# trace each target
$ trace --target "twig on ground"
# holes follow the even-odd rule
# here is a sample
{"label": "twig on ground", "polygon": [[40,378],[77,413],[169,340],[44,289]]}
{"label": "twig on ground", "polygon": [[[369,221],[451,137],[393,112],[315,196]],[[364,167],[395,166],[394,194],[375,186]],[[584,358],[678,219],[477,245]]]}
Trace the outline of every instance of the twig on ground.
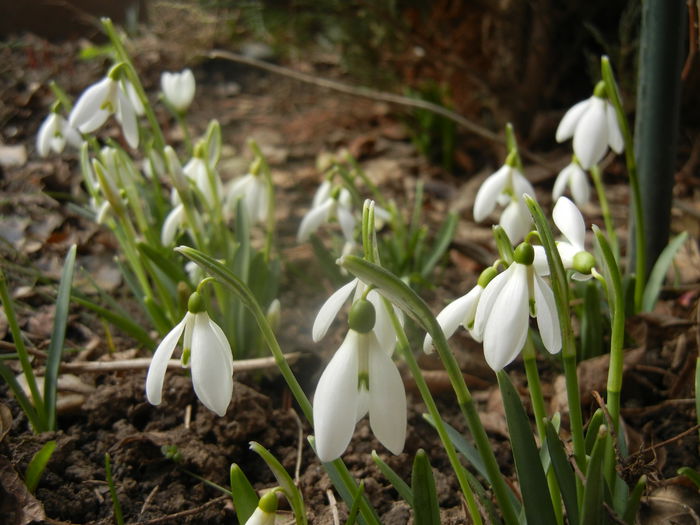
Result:
{"label": "twig on ground", "polygon": [[221,496],[203,504],[198,507],[160,517],[146,521],[139,521],[137,525],[155,525],[173,520],[177,520],[184,517],[193,515],[203,511],[207,508],[224,501],[230,498],[230,496]]}
{"label": "twig on ground", "polygon": [[339,514],[337,508],[337,502],[331,489],[327,489],[326,493],[330,506],[334,525],[340,525]]}

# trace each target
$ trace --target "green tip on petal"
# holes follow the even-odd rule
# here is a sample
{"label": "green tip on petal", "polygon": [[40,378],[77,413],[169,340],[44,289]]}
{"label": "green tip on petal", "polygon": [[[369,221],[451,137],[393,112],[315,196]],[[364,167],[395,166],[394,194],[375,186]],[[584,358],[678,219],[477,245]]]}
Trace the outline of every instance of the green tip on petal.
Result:
{"label": "green tip on petal", "polygon": [[515,262],[526,265],[531,265],[534,260],[534,249],[530,243],[524,242],[519,245],[515,249],[513,258]]}
{"label": "green tip on petal", "polygon": [[573,259],[573,269],[582,274],[587,275],[591,274],[591,272],[595,265],[595,259],[593,255],[585,251],[580,252],[576,253]]}
{"label": "green tip on petal", "polygon": [[194,291],[190,296],[188,300],[188,311],[193,314],[201,313],[205,311],[205,305],[204,300],[199,292]]}
{"label": "green tip on petal", "polygon": [[264,512],[269,514],[273,514],[277,511],[278,503],[278,499],[276,494],[274,490],[268,492],[261,497],[258,503],[258,507]]}
{"label": "green tip on petal", "polygon": [[375,327],[376,314],[375,309],[371,302],[366,299],[360,299],[352,305],[349,315],[349,325],[351,329],[359,333],[368,333]]}

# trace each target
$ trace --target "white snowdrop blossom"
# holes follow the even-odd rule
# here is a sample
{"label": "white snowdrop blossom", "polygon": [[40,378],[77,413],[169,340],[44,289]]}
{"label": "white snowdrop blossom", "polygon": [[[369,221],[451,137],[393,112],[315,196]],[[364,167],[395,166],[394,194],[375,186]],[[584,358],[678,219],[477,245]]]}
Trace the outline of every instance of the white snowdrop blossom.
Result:
{"label": "white snowdrop blossom", "polygon": [[[391,352],[381,345],[370,324],[354,325],[351,311],[350,329],[343,342],[323,372],[316,389],[313,402],[313,414],[316,450],[321,462],[327,462],[338,458],[348,446],[357,422],[369,413],[369,425],[377,438],[392,454],[401,454],[405,443],[407,414],[405,390],[401,376],[391,357]],[[359,304],[372,306],[367,300],[360,300],[353,305],[353,309]]]}
{"label": "white snowdrop blossom", "polygon": [[70,125],[66,119],[57,113],[52,111],[46,118],[40,126],[37,137],[37,150],[41,157],[46,157],[51,150],[56,153],[60,153],[64,150],[66,143],[74,147],[79,148],[82,142],[82,138],[76,129]]}
{"label": "white snowdrop blossom", "polygon": [[160,405],[162,398],[162,391],[165,373],[170,359],[177,343],[184,334],[183,343],[182,366],[191,368],[192,381],[196,395],[205,406],[220,416],[224,416],[232,397],[233,383],[233,362],[231,348],[221,328],[211,320],[204,308],[203,301],[199,292],[194,292],[190,298],[187,315],[164,338],[155,351],[148,372],[146,382],[146,393],[148,401],[154,405]]}
{"label": "white snowdrop blossom", "polygon": [[110,115],[114,114],[117,120],[121,125],[124,136],[128,144],[133,148],[138,147],[139,137],[136,112],[128,94],[124,89],[123,84],[108,76],[85,90],[76,103],[69,117],[69,124],[83,133],[90,133],[98,129],[106,122]]}
{"label": "white snowdrop blossom", "polygon": [[[201,194],[209,208],[213,209],[219,200],[219,196],[223,193],[223,187],[218,172],[212,168],[208,167],[206,161],[203,156],[198,155],[198,151],[195,151],[195,156],[191,158],[183,168],[184,173],[194,184]],[[210,179],[209,169],[212,171]]]}
{"label": "white snowdrop blossom", "polygon": [[323,181],[313,198],[312,206],[301,222],[297,236],[298,242],[304,242],[324,224],[335,218],[339,223],[346,242],[354,242],[354,232],[356,220],[352,210],[352,198],[350,192],[345,188],[338,188],[332,189],[329,181]]}
{"label": "white snowdrop blossom", "polygon": [[[446,339],[449,339],[457,330],[460,324],[471,333],[472,331],[477,307],[483,291],[485,287],[496,274],[496,270],[491,266],[482,272],[476,285],[465,295],[453,301],[449,304],[438,314],[436,318],[442,329]],[[423,349],[425,353],[431,353],[433,350],[432,338],[430,334],[426,334],[423,345]]]}
{"label": "white snowdrop blossom", "polygon": [[506,270],[492,279],[485,288],[477,305],[472,334],[475,339],[483,342],[485,357],[488,364],[494,371],[499,371],[515,359],[526,341],[530,316],[536,317],[541,338],[546,349],[551,353],[558,353],[561,348],[561,337],[555,301],[550,287],[536,272],[533,265],[534,251],[531,245],[523,243],[515,249],[514,261]]}
{"label": "white snowdrop blossom", "polygon": [[595,261],[593,257],[585,248],[585,235],[586,229],[583,217],[579,209],[572,201],[565,197],[560,197],[557,202],[551,214],[554,222],[566,240],[557,242],[557,248],[565,269],[576,269],[571,278],[578,280],[586,280],[592,278],[591,269]]}
{"label": "white snowdrop blossom", "polygon": [[499,224],[503,227],[511,241],[515,242],[523,238],[531,230],[532,219],[522,198],[522,194],[535,195],[534,188],[518,169],[507,160],[505,164],[483,182],[475,198],[473,213],[475,222],[481,222],[493,211],[497,204],[506,206],[500,218]]}
{"label": "white snowdrop blossom", "polygon": [[618,154],[624,150],[624,142],[615,110],[611,103],[602,97],[605,87],[601,81],[596,88],[594,94],[589,98],[574,105],[566,112],[559,125],[556,132],[556,142],[562,142],[573,137],[573,150],[583,169],[588,169],[601,161],[609,147]]}
{"label": "white snowdrop blossom", "polygon": [[[340,310],[354,292],[353,304],[363,296],[367,287],[365,283],[356,278],[334,292],[321,307],[315,319],[312,330],[312,338],[314,342],[320,341],[326,334],[333,321],[337,316]],[[393,353],[396,342],[396,335],[389,314],[379,293],[375,290],[371,290],[367,295],[367,299],[375,308],[376,321],[373,330],[382,347]],[[402,311],[394,307],[394,312],[403,323],[403,315]]]}
{"label": "white snowdrop blossom", "polygon": [[561,170],[556,179],[553,187],[552,198],[555,201],[564,194],[565,189],[568,187],[577,205],[582,206],[586,204],[590,198],[590,187],[586,173],[581,167],[575,157],[571,163]]}
{"label": "white snowdrop blossom", "polygon": [[274,525],[276,516],[277,504],[277,496],[274,490],[264,494],[260,499],[256,508],[247,521],[246,519],[245,525]]}
{"label": "white snowdrop blossom", "polygon": [[268,211],[268,203],[267,186],[264,178],[260,175],[249,173],[231,182],[228,188],[226,198],[226,209],[233,215],[235,215],[235,209],[238,201],[241,201],[249,219],[254,223],[264,224],[267,219]]}
{"label": "white snowdrop blossom", "polygon": [[161,242],[163,246],[168,246],[173,243],[180,228],[184,223],[186,217],[184,205],[180,203],[173,208],[167,216],[162,226],[161,233]]}
{"label": "white snowdrop blossom", "polygon": [[179,73],[163,72],[161,76],[161,87],[164,95],[169,104],[173,106],[178,112],[184,112],[190,105],[194,97],[196,85],[194,75],[190,69],[186,69]]}

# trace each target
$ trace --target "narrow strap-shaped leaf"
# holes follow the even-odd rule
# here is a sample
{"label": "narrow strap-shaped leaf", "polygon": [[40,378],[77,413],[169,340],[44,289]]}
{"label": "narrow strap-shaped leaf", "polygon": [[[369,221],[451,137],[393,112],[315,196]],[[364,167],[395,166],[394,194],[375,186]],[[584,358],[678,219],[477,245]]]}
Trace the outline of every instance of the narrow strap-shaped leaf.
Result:
{"label": "narrow strap-shaped leaf", "polygon": [[605,482],[603,474],[603,464],[608,433],[606,426],[600,426],[597,434],[597,438],[590,457],[586,471],[586,482],[584,488],[583,499],[583,503],[581,511],[581,525],[599,525],[603,521],[605,486]]}
{"label": "narrow strap-shaped leaf", "polygon": [[84,297],[74,294],[71,297],[72,301],[91,310],[101,317],[121,330],[126,334],[132,337],[146,348],[150,350],[154,347],[154,343],[146,330],[138,324],[131,320],[110,309],[101,306]]}
{"label": "narrow strap-shaped leaf", "polygon": [[603,338],[602,315],[600,305],[600,295],[598,285],[594,279],[582,285],[583,293],[583,307],[581,313],[581,337],[582,359],[586,359],[603,354]]}
{"label": "narrow strap-shaped leaf", "polygon": [[55,314],[51,340],[48,351],[44,385],[45,407],[47,418],[47,425],[49,429],[56,429],[56,394],[57,380],[65,336],[71,292],[76,251],[76,247],[74,244],[69,250],[64,263],[55,306]]}
{"label": "narrow strap-shaped leaf", "polygon": [[23,411],[29,420],[35,432],[41,432],[45,430],[43,422],[36,409],[24,392],[21,386],[17,381],[13,372],[10,368],[1,361],[0,362],[0,375],[5,380]]}
{"label": "narrow strap-shaped leaf", "polygon": [[684,476],[691,480],[700,490],[700,472],[692,468],[688,467],[682,467],[677,470],[678,475]]}
{"label": "narrow strap-shaped leaf", "polygon": [[530,423],[519,396],[506,372],[502,370],[497,373],[498,381],[503,400],[516,469],[523,497],[523,505],[528,524],[549,525],[556,525],[557,521],[554,513],[545,475],[540,459],[540,455],[536,446]]}
{"label": "narrow strap-shaped leaf", "polygon": [[586,452],[587,456],[591,454],[598,435],[599,427],[605,423],[605,416],[602,409],[598,407],[589,420],[588,427],[585,439]]}
{"label": "narrow strap-shaped leaf", "polygon": [[44,445],[32,458],[27,468],[25,475],[25,483],[29,492],[34,493],[40,480],[41,476],[57,445],[56,441],[52,440],[44,444]]}
{"label": "narrow strap-shaped leaf", "polygon": [[421,277],[427,278],[440,260],[448,248],[454,236],[458,218],[454,212],[450,212],[438,231],[435,241],[430,252],[430,256],[421,269]]}
{"label": "narrow strap-shaped leaf", "polygon": [[657,300],[668,269],[671,265],[677,252],[684,243],[688,236],[687,232],[682,232],[670,241],[658,257],[653,267],[646,284],[643,295],[642,306],[642,311],[647,312],[652,311]]}
{"label": "narrow strap-shaped leaf", "polygon": [[110,455],[106,452],[104,457],[105,467],[105,475],[111,497],[114,516],[117,525],[123,525],[124,523],[121,505],[117,495],[116,488],[112,475]]}
{"label": "narrow strap-shaped leaf", "polygon": [[[646,487],[646,482],[647,480],[646,475],[642,475],[638,480],[629,496],[623,516],[623,520],[629,525],[634,525],[639,508],[642,496]],[[695,484],[700,488],[700,478]],[[679,475],[683,469],[679,469]]]}
{"label": "narrow strap-shaped leaf", "polygon": [[356,492],[353,497],[353,502],[348,514],[348,517],[346,521],[345,525],[354,525],[357,519],[359,513],[360,505],[364,491],[364,483],[362,480],[358,486],[358,487]]}
{"label": "narrow strap-shaped leaf", "polygon": [[272,472],[290,504],[294,514],[297,525],[306,525],[307,521],[302,494],[286,470],[282,465],[270,452],[257,442],[250,442],[250,449],[259,455],[266,463]]}
{"label": "narrow strap-shaped leaf", "polygon": [[560,491],[567,513],[570,524],[578,524],[579,520],[579,507],[578,503],[575,474],[571,465],[568,460],[567,455],[558,434],[551,421],[547,421],[545,426],[546,434],[546,444],[554,471],[557,479]]}
{"label": "narrow strap-shaped leaf", "polygon": [[240,525],[244,525],[253,513],[257,507],[258,499],[256,492],[238,464],[233,463],[230,468],[230,480],[231,494],[237,519]]}
{"label": "narrow strap-shaped leaf", "polygon": [[435,482],[432,471],[427,455],[423,449],[419,449],[415,456],[412,469],[412,480],[414,523],[417,525],[440,525],[440,513],[435,484]]}
{"label": "narrow strap-shaped leaf", "polygon": [[[449,437],[455,447],[471,464],[477,471],[481,475],[488,479],[488,475],[483,462],[479,453],[472,443],[467,440],[462,434],[449,424],[443,421],[445,427]],[[423,414],[423,418],[434,427],[436,427],[430,414]]]}
{"label": "narrow strap-shaped leaf", "polygon": [[389,481],[394,488],[399,494],[399,496],[411,506],[413,506],[413,492],[410,486],[385,462],[381,459],[377,453],[373,449],[371,456],[375,464]]}
{"label": "narrow strap-shaped leaf", "polygon": [[137,248],[139,252],[150,260],[174,283],[181,281],[186,281],[186,275],[181,266],[178,266],[172,259],[172,253],[169,249],[165,252],[157,249],[150,244],[143,242],[137,243]]}

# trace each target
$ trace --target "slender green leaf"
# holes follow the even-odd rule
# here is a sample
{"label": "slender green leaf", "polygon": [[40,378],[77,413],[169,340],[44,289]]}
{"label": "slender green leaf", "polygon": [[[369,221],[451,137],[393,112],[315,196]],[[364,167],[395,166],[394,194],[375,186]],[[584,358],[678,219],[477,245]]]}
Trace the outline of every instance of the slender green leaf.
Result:
{"label": "slender green leaf", "polygon": [[583,303],[580,314],[581,320],[581,357],[583,360],[603,354],[603,327],[600,296],[598,284],[594,279],[580,286],[583,290]]}
{"label": "slender green leaf", "polygon": [[118,525],[123,525],[124,523],[123,515],[121,505],[116,491],[116,487],[112,476],[110,456],[107,452],[104,456],[106,479],[109,489],[113,510],[115,520]]}
{"label": "slender green leaf", "polygon": [[583,500],[583,504],[581,510],[581,525],[598,525],[603,523],[604,509],[605,482],[603,474],[603,465],[608,432],[606,426],[600,426],[597,434],[597,438],[590,457],[586,471],[586,482],[584,487]]}
{"label": "slender green leaf", "polygon": [[47,416],[47,427],[52,430],[56,428],[56,394],[57,380],[65,336],[71,292],[76,252],[77,248],[74,244],[69,250],[65,260],[59,285],[55,309],[55,315],[51,339],[48,351],[44,384],[45,408]]}
{"label": "slender green leaf", "polygon": [[431,250],[431,254],[421,270],[421,277],[427,278],[440,260],[448,248],[454,235],[458,220],[458,216],[454,212],[450,212],[438,231],[436,238]]}
{"label": "slender green leaf", "polygon": [[183,268],[175,263],[172,258],[172,251],[154,248],[151,244],[144,242],[138,242],[137,247],[139,252],[153,263],[161,270],[164,275],[168,277],[173,283],[177,283],[181,281],[187,281],[187,277]]}
{"label": "slender green leaf", "polygon": [[546,446],[549,452],[552,464],[558,483],[561,495],[571,524],[578,524],[579,520],[578,512],[579,508],[578,504],[575,474],[571,465],[568,460],[566,452],[555,428],[551,421],[547,421],[545,429],[546,431]]}
{"label": "slender green leaf", "polygon": [[687,231],[682,233],[673,238],[660,254],[657,259],[652,269],[645,287],[642,302],[642,311],[648,312],[653,310],[657,300],[663,283],[668,270],[672,264],[676,254],[680,248],[685,242],[688,236]]}
{"label": "slender green leaf", "polygon": [[545,475],[529,421],[519,396],[506,372],[501,370],[497,374],[504,405],[516,469],[520,483],[523,499],[523,505],[528,523],[543,525],[556,525],[557,523],[553,508]]}
{"label": "slender green leaf", "polygon": [[[482,459],[474,445],[465,438],[462,434],[449,424],[443,421],[445,427],[450,439],[457,449],[471,464],[477,471],[481,475],[488,479],[488,475]],[[430,414],[423,414],[423,418],[435,428],[434,420]]]}
{"label": "slender green leaf", "polygon": [[433,473],[427,455],[423,449],[419,449],[415,455],[412,471],[412,480],[414,523],[417,525],[440,525],[440,512]]}
{"label": "slender green leaf", "polygon": [[113,310],[105,308],[82,296],[77,295],[74,293],[71,297],[74,302],[91,310],[101,317],[121,330],[126,334],[133,338],[149,350],[153,348],[154,342],[151,338],[146,330],[137,323]]}
{"label": "slender green leaf", "polygon": [[[642,475],[637,482],[628,499],[626,505],[623,517],[623,520],[629,525],[635,525],[637,513],[638,512],[642,496],[645,489],[647,480],[646,475]],[[700,475],[695,483],[700,489]],[[682,467],[677,473],[681,474]],[[697,476],[697,472],[693,471],[696,474]]]}
{"label": "slender green leaf", "polygon": [[602,409],[598,407],[589,420],[585,440],[586,454],[590,455],[591,454],[598,435],[599,427],[605,423],[605,415]]}
{"label": "slender green leaf", "polygon": [[364,483],[365,482],[361,481],[358,486],[357,490],[353,496],[353,502],[349,512],[345,525],[354,525],[357,520],[360,508],[360,503],[362,499],[364,492]]}
{"label": "slender green leaf", "polygon": [[53,439],[45,444],[32,458],[27,468],[25,475],[25,483],[29,492],[34,493],[38,485],[43,472],[55,449],[57,444]]}
{"label": "slender green leaf", "polygon": [[682,467],[677,470],[678,475],[681,475],[686,477],[690,480],[700,489],[700,472],[692,468],[688,467]]}
{"label": "slender green leaf", "polygon": [[230,481],[231,493],[236,517],[240,525],[244,525],[256,509],[258,501],[257,493],[256,492],[238,464],[233,463],[230,468]]}
{"label": "slender green leaf", "polygon": [[413,492],[410,486],[388,465],[381,459],[374,449],[371,455],[373,461],[399,494],[399,496],[411,506],[413,506]]}

